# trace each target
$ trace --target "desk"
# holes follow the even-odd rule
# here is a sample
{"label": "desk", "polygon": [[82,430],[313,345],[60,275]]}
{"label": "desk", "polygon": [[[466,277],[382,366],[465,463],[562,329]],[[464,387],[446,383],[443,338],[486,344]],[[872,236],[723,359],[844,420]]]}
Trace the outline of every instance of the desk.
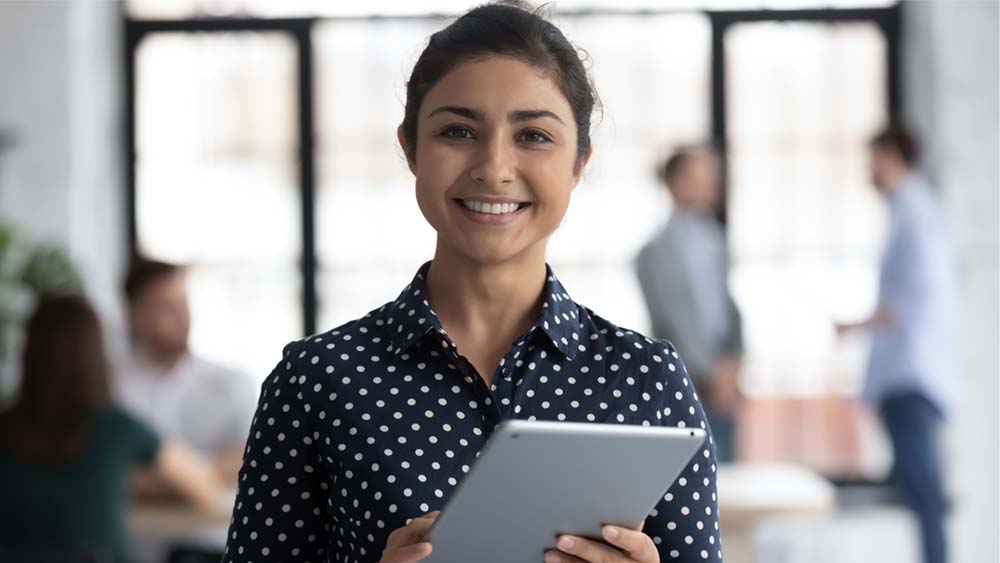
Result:
{"label": "desk", "polygon": [[753,547],[751,534],[758,523],[768,518],[776,516],[794,516],[813,517],[831,514],[836,506],[836,492],[834,486],[820,475],[805,467],[791,464],[767,463],[737,464],[720,464],[717,475],[720,524],[722,529],[725,559],[727,563],[748,563],[754,561]]}
{"label": "desk", "polygon": [[138,563],[164,563],[171,548],[182,546],[222,552],[225,546],[227,532],[236,495],[235,491],[228,491],[219,497],[216,509],[209,511],[200,510],[190,505],[179,502],[163,501],[145,501],[131,505],[127,521],[130,537],[128,549],[132,560]]}

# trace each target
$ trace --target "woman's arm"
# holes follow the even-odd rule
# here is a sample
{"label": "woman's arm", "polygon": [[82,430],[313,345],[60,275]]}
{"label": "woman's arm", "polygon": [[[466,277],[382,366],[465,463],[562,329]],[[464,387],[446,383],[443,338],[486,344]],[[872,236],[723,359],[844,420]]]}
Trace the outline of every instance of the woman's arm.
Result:
{"label": "woman's arm", "polygon": [[[265,560],[298,563],[334,560],[336,555],[326,553],[338,540],[343,542],[346,532],[336,539],[328,513],[334,506],[326,506],[331,491],[326,469],[316,444],[321,438],[313,423],[326,415],[322,404],[306,402],[320,395],[325,400],[331,389],[309,379],[311,369],[323,374],[326,366],[308,357],[298,363],[305,354],[297,343],[285,347],[284,358],[263,383],[239,477],[239,485],[223,562],[230,563]],[[378,554],[365,554],[374,560]]]}
{"label": "woman's arm", "polygon": [[656,421],[649,421],[662,426],[681,426],[689,428],[704,428],[709,432],[709,436],[645,522],[643,531],[653,539],[662,561],[722,561],[716,480],[717,461],[714,442],[701,404],[696,395],[683,362],[672,345],[659,341],[654,346],[663,359],[662,363],[653,363],[659,368],[651,371],[654,377],[645,381],[654,383],[649,392],[659,411]]}

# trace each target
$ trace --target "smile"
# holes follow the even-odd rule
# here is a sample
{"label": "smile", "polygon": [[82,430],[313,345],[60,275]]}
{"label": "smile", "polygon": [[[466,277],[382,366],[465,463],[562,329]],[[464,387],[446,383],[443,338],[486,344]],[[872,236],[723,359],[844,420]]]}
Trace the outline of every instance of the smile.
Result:
{"label": "smile", "polygon": [[495,203],[466,199],[455,200],[467,209],[481,214],[494,215],[502,215],[514,213],[532,204],[525,202],[515,202]]}

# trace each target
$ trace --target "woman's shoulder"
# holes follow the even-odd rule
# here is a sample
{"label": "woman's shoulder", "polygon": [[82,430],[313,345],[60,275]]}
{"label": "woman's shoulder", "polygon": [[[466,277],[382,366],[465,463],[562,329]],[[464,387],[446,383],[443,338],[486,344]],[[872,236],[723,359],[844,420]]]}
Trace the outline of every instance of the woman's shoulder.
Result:
{"label": "woman's shoulder", "polygon": [[154,434],[153,430],[145,423],[125,408],[113,402],[108,402],[97,409],[94,414],[95,427],[101,432],[115,435],[140,433],[145,434]]}
{"label": "woman's shoulder", "polygon": [[606,362],[613,361],[615,370],[637,379],[643,389],[652,396],[668,394],[678,400],[696,399],[692,383],[689,378],[680,353],[670,341],[663,339],[654,339],[637,330],[623,327],[595,313],[587,307],[580,307],[587,314],[580,316],[587,327],[586,331],[593,342],[588,345],[588,353],[595,354],[590,360],[600,358]]}
{"label": "woman's shoulder", "polygon": [[389,302],[371,311],[359,318],[346,322],[334,328],[290,342],[284,348],[280,368],[293,373],[300,384],[318,374],[346,373],[360,365],[364,359],[384,354],[389,344],[386,316],[393,302]]}
{"label": "woman's shoulder", "polygon": [[620,326],[595,312],[586,306],[578,305],[582,312],[581,321],[591,340],[601,341],[608,352],[614,352],[624,355],[626,360],[634,358],[668,366],[673,363],[675,370],[682,361],[676,348],[669,340],[652,338],[639,331]]}

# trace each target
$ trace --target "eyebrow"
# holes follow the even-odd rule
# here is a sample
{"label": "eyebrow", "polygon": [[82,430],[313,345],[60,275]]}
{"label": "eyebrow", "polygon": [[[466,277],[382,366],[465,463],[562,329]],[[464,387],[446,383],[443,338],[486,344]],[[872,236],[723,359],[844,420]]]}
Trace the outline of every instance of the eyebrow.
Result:
{"label": "eyebrow", "polygon": [[[507,116],[509,122],[514,123],[543,118],[551,118],[562,124],[565,124],[559,116],[549,110],[539,109],[533,110],[515,110],[508,113]],[[441,106],[428,114],[428,118],[440,113],[449,113],[475,121],[481,122],[485,121],[485,115],[482,111],[466,107],[458,106]]]}

